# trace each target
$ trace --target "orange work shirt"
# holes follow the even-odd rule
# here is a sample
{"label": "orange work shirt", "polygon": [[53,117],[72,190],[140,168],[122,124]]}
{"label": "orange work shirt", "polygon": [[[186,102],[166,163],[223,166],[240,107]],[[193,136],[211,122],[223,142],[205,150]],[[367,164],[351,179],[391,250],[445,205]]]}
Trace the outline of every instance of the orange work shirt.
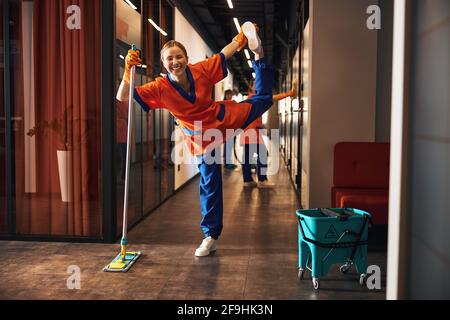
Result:
{"label": "orange work shirt", "polygon": [[[193,64],[188,64],[186,72],[190,87],[189,92],[185,91],[180,85],[171,79],[170,74],[135,88],[134,97],[145,111],[152,109],[163,108],[168,110],[178,121],[184,133],[184,140],[193,155],[200,155],[224,142],[226,129],[240,129],[249,116],[252,104],[248,103],[239,103],[233,100],[221,101],[213,101],[212,96],[214,85],[225,78],[228,74],[225,56],[220,52],[203,61]],[[204,133],[209,129],[217,129],[222,133],[223,139],[214,139]],[[201,128],[195,126],[197,121],[201,121]]]}

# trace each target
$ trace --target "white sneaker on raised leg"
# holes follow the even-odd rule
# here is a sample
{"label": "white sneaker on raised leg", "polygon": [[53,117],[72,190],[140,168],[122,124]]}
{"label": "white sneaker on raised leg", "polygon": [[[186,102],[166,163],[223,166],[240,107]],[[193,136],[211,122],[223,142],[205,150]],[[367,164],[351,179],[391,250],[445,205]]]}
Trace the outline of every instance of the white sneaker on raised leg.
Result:
{"label": "white sneaker on raised leg", "polygon": [[252,22],[246,21],[242,26],[242,30],[248,41],[248,46],[250,50],[256,54],[260,54],[262,49],[261,42],[261,41],[258,35],[256,27]]}
{"label": "white sneaker on raised leg", "polygon": [[216,251],[216,240],[215,240],[210,236],[209,236],[202,241],[201,245],[197,248],[195,252],[195,256],[200,257],[202,257],[210,255],[211,253]]}

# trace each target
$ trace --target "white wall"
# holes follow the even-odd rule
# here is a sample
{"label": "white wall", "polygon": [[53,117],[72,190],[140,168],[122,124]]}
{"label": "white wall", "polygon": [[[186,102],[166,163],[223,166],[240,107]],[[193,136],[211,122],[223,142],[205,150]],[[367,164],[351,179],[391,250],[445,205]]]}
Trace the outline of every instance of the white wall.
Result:
{"label": "white wall", "polygon": [[403,262],[407,269],[400,276],[405,278],[407,285],[406,299],[450,299],[450,235],[449,231],[450,217],[448,210],[450,203],[450,126],[450,2],[446,0],[438,0],[428,1],[416,0],[414,11],[414,27],[411,33],[413,56],[410,69],[410,91],[408,105],[409,118],[407,135],[409,158],[407,178],[409,186],[404,190],[408,198],[406,207],[403,212],[407,217],[408,228],[403,228],[402,232],[406,232],[407,254],[408,260]]}
{"label": "white wall", "polygon": [[310,8],[311,30],[312,34],[311,69],[311,95],[309,115],[309,158],[308,207],[329,207],[331,203],[331,191],[333,175],[333,154],[335,144],[342,141],[374,141],[375,132],[376,85],[377,49],[377,31],[367,29],[366,24],[368,16],[365,12],[369,6],[378,3],[373,0],[312,0]]}
{"label": "white wall", "polygon": [[[203,60],[207,57],[209,57],[216,53],[212,51],[177,8],[175,11],[175,40],[179,41],[185,46],[188,53],[190,63],[194,63]],[[193,159],[187,163],[185,162],[180,164],[180,157],[177,153],[175,157],[175,190],[182,186],[188,180],[198,173],[197,165],[193,164]],[[233,87],[232,75],[229,71],[227,78],[226,78],[215,86],[215,96],[216,100],[222,100],[224,91]],[[175,134],[177,141],[181,141],[181,133],[178,128]],[[185,148],[183,154],[186,156],[190,152]]]}

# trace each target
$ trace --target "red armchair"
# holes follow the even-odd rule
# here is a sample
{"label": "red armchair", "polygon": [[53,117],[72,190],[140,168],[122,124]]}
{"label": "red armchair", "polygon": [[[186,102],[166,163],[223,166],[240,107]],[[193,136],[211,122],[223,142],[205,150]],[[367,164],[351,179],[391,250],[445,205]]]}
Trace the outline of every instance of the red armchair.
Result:
{"label": "red armchair", "polygon": [[389,172],[390,148],[390,143],[362,143],[345,142],[336,144],[334,152],[334,168],[332,194],[332,207],[342,207],[357,208],[369,212],[372,216],[372,224],[377,225],[387,225],[388,219]]}

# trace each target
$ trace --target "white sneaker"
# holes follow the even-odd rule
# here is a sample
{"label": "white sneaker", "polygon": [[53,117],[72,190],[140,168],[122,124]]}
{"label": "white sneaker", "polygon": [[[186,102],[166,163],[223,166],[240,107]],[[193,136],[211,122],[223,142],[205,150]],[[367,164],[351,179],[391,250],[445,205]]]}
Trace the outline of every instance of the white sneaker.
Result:
{"label": "white sneaker", "polygon": [[258,182],[258,188],[271,188],[276,187],[274,186],[276,185],[268,180],[263,180],[265,181]]}
{"label": "white sneaker", "polygon": [[216,251],[216,240],[209,236],[202,241],[201,245],[197,248],[195,252],[195,256],[200,257],[208,256],[211,253]]}
{"label": "white sneaker", "polygon": [[261,41],[257,33],[257,31],[255,25],[251,22],[247,21],[241,26],[242,30],[248,41],[248,46],[250,50],[256,54],[260,54],[261,52],[262,47],[261,45]]}
{"label": "white sneaker", "polygon": [[252,187],[252,188],[257,186],[257,183],[254,181],[250,181],[248,182],[244,182],[244,187]]}

